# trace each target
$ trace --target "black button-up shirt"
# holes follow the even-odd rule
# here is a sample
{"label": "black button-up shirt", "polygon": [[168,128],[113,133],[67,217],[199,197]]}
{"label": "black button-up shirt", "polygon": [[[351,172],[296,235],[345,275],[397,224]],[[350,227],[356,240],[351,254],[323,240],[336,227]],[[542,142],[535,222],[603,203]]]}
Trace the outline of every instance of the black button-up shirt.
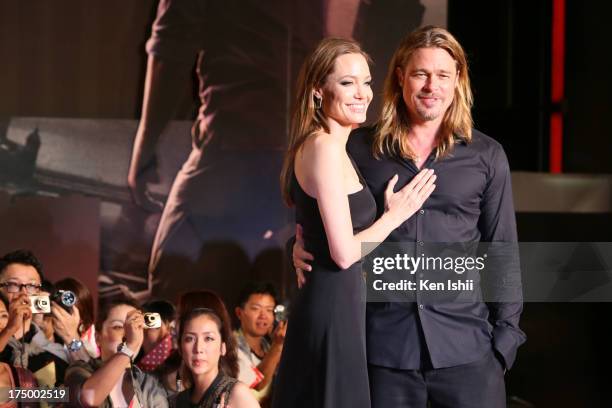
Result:
{"label": "black button-up shirt", "polygon": [[[506,367],[510,368],[516,356],[516,350],[527,338],[518,326],[522,303],[445,303],[430,305],[422,304],[418,303],[368,303],[366,324],[368,360],[370,364],[393,368],[412,369],[451,367],[476,361],[493,349],[503,358]],[[501,144],[474,129],[471,144],[458,140],[449,156],[436,160],[433,152],[423,167],[434,169],[437,176],[436,188],[423,207],[388,237],[387,242],[483,242],[517,242],[517,235],[508,162]],[[351,134],[347,148],[365,179],[377,202],[379,216],[384,210],[384,192],[388,182],[395,173],[399,176],[396,191],[407,184],[419,171],[413,161],[386,157],[377,160],[372,153],[373,128],[359,128]]]}

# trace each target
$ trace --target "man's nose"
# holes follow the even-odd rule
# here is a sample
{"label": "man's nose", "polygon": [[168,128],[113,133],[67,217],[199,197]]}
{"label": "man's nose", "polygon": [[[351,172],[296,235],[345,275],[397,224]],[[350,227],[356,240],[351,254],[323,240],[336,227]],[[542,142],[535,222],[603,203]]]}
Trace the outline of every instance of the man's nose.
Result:
{"label": "man's nose", "polygon": [[430,75],[425,82],[425,88],[430,90],[435,89],[439,86],[439,82],[437,78],[433,75]]}

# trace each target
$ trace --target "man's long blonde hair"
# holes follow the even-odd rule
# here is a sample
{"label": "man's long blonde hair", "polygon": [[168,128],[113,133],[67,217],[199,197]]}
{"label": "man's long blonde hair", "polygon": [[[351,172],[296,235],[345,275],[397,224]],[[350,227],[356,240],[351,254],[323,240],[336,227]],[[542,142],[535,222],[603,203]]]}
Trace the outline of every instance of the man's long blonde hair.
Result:
{"label": "man's long blonde hair", "polygon": [[294,103],[288,146],[285,156],[280,178],[281,182],[281,189],[284,201],[290,206],[293,204],[290,193],[291,187],[291,182],[294,172],[295,156],[309,136],[321,130],[329,132],[325,116],[322,109],[315,107],[314,89],[323,86],[328,76],[333,72],[336,60],[339,56],[347,54],[359,54],[364,56],[368,62],[370,57],[363,51],[358,43],[352,40],[337,38],[326,38],[321,41],[316,48],[307,58],[301,67],[296,86],[296,95]]}
{"label": "man's long blonde hair", "polygon": [[402,96],[402,90],[396,72],[397,68],[403,70],[416,50],[423,48],[440,48],[448,52],[456,63],[458,80],[452,103],[444,114],[437,141],[437,158],[442,157],[450,152],[457,138],[470,142],[471,140],[473,123],[471,113],[473,98],[470,86],[467,61],[464,50],[455,38],[445,29],[433,26],[425,26],[407,35],[402,41],[392,58],[385,81],[381,116],[377,126],[373,146],[373,152],[376,157],[380,157],[384,155],[414,159],[416,156],[410,147],[406,136],[410,129],[410,122],[406,105]]}

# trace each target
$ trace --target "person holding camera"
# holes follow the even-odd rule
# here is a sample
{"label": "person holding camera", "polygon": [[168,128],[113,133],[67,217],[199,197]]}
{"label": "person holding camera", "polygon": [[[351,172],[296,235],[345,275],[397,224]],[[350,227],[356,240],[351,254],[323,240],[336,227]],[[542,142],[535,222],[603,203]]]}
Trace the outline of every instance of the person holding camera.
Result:
{"label": "person holding camera", "polygon": [[[141,352],[136,361],[139,368],[146,372],[154,372],[158,375],[166,372],[164,364],[168,358],[172,355],[174,348],[171,330],[176,314],[175,308],[170,302],[163,300],[153,300],[143,304],[142,308],[145,313],[146,324],[148,328],[145,332]],[[160,368],[160,373],[156,372]]]}
{"label": "person holding camera", "polygon": [[[0,408],[17,408],[18,406],[30,408],[39,407],[39,403],[30,403],[18,405],[18,403],[10,400],[9,390],[19,388],[34,388],[39,385],[33,375],[29,370],[11,365],[4,362],[0,362]],[[23,312],[15,313],[9,313],[9,302],[5,295],[0,292],[0,337],[5,333],[5,329],[11,325],[18,328],[22,315],[29,313],[29,308],[21,308]],[[14,333],[17,329],[13,328],[9,328],[8,333]],[[4,341],[2,347],[6,345]],[[4,340],[3,336],[0,341]]]}
{"label": "person holding camera", "polygon": [[40,313],[35,314],[33,320],[39,328],[43,330],[48,340],[53,343],[62,345],[66,354],[68,363],[78,360],[88,360],[91,358],[84,345],[81,335],[80,329],[82,325],[81,312],[80,304],[82,300],[74,291],[67,289],[63,289],[47,281],[43,281],[42,290],[39,294],[45,306],[41,308]]}
{"label": "person holding camera", "polygon": [[68,277],[60,280],[55,283],[56,290],[62,290],[74,294],[76,303],[73,306],[78,309],[79,323],[77,329],[77,333],[82,343],[81,349],[86,353],[86,359],[99,357],[99,351],[95,339],[95,328],[94,321],[95,317],[94,300],[91,292],[84,283],[77,279]]}
{"label": "person holding camera", "polygon": [[[69,362],[82,357],[77,346],[76,328],[80,318],[77,312],[62,309],[57,302],[61,303],[61,294],[54,293],[51,297],[57,301],[52,301],[48,293],[42,292],[42,284],[43,280],[42,265],[32,252],[25,250],[18,250],[9,253],[0,258],[0,291],[9,299],[9,323],[0,336],[0,360],[16,366],[26,368],[33,372],[40,384],[52,386],[61,384],[64,378],[64,374]],[[52,314],[54,323],[54,331],[57,336],[56,340],[50,340],[45,332],[33,321],[33,315]]]}
{"label": "person holding camera", "polygon": [[270,393],[270,387],[280,360],[287,326],[286,321],[280,321],[275,325],[274,311],[276,304],[276,292],[273,284],[258,282],[250,282],[242,289],[239,300],[239,306],[235,307],[235,312],[240,322],[240,328],[233,333],[238,347],[239,372],[238,379],[253,389],[256,397],[259,401],[263,401]]}
{"label": "person holding camera", "polygon": [[71,364],[66,373],[65,385],[70,388],[70,406],[83,407],[134,407],[163,408],[168,407],[168,395],[160,383],[153,375],[145,373],[132,363],[143,342],[145,323],[143,314],[133,302],[127,300],[110,303],[101,310],[96,321],[96,338],[100,351],[101,358],[88,361],[77,361]]}

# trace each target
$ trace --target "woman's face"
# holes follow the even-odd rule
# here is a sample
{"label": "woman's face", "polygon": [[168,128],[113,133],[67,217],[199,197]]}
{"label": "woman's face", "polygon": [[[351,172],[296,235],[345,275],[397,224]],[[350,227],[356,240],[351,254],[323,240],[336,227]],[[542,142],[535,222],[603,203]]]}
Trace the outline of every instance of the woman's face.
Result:
{"label": "woman's face", "polygon": [[225,355],[226,350],[225,345],[222,341],[218,325],[209,315],[200,315],[187,322],[182,335],[180,347],[183,360],[186,365],[195,377],[206,375],[215,375],[218,371],[220,357]]}
{"label": "woman's face", "polygon": [[[102,326],[102,329],[100,333],[96,333],[96,335],[101,352],[101,358],[104,361],[116,354],[118,346],[123,341],[124,333],[124,326],[128,313],[136,309],[129,305],[118,305],[110,309],[107,317]],[[132,351],[137,352],[137,350]]]}
{"label": "woman's face", "polygon": [[7,308],[4,302],[0,301],[0,331],[2,331],[7,326],[8,322],[8,318],[9,316]]}
{"label": "woman's face", "polygon": [[334,70],[327,78],[323,87],[315,90],[315,96],[322,99],[322,108],[325,115],[331,120],[336,122],[342,126],[350,126],[365,122],[367,110],[373,96],[371,85],[371,77],[368,64],[364,56],[360,54],[351,53],[342,55],[336,59]]}

